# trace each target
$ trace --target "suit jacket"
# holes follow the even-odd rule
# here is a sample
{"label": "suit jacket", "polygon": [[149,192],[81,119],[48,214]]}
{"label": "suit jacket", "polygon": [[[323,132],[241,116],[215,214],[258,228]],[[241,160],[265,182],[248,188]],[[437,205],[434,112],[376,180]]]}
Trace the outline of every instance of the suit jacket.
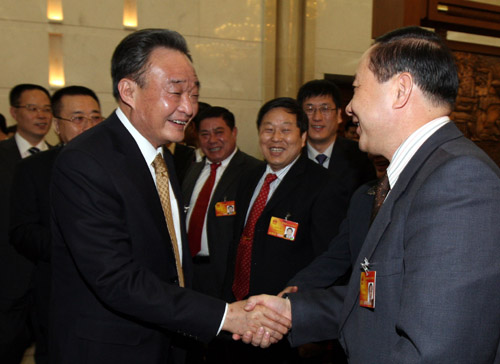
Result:
{"label": "suit jacket", "polygon": [[336,325],[340,324],[340,338],[351,363],[499,363],[500,317],[500,294],[496,288],[500,279],[500,265],[496,262],[500,252],[500,225],[498,221],[500,198],[500,170],[485,154],[463,135],[453,124],[449,123],[441,128],[423,144],[402,172],[379,212],[370,229],[359,255],[358,262],[366,257],[370,263],[369,269],[376,271],[375,309],[359,307],[359,266],[355,266],[341,313],[328,291],[291,295],[294,331],[306,333],[308,325],[327,336],[335,335]]}
{"label": "suit jacket", "polygon": [[45,327],[48,327],[48,311],[50,292],[50,279],[51,275],[50,260],[51,243],[49,189],[53,165],[62,147],[57,147],[22,160],[18,163],[14,176],[11,197],[10,242],[19,253],[36,265],[33,276],[33,291],[38,322]]}
{"label": "suit jacket", "polygon": [[0,245],[0,311],[8,310],[16,301],[25,297],[29,289],[33,267],[32,263],[15,251],[14,247],[10,245],[8,236],[10,216],[10,198],[12,185],[12,181],[16,164],[22,159],[17,146],[15,139],[11,138],[0,142]]}
{"label": "suit jacket", "polygon": [[[267,203],[256,224],[252,249],[252,267],[251,271],[249,295],[265,293],[276,294],[281,291],[287,282],[300,270],[309,264],[315,257],[323,252],[332,238],[337,234],[339,226],[345,215],[347,208],[347,201],[344,187],[340,182],[331,180],[326,170],[308,159],[306,155],[301,155],[297,162],[292,166]],[[245,224],[245,219],[253,193],[260,179],[265,172],[265,167],[260,167],[242,178],[247,184],[241,188],[241,195],[240,212],[237,222],[236,233],[229,256],[229,272],[226,287],[228,298],[232,297],[231,287],[234,277],[234,264],[236,257],[239,240]],[[295,240],[291,241],[268,235],[268,229],[272,217],[285,218],[298,223]]]}
{"label": "suit jacket", "polygon": [[[348,188],[349,197],[350,196],[363,184],[375,179],[376,179],[376,172],[372,162],[368,159],[367,154],[359,150],[358,143],[349,139],[338,136],[337,137],[333,147],[329,163],[328,170],[333,176],[333,178],[341,179]],[[303,153],[307,155],[307,145],[303,149]]]}
{"label": "suit jacket", "polygon": [[191,147],[182,144],[176,143],[173,155],[174,164],[178,179],[178,180],[181,185],[188,170],[195,160],[195,149]]}
{"label": "suit jacket", "polygon": [[[80,362],[85,363],[155,363],[172,362],[173,342],[176,333],[206,341],[216,336],[225,308],[224,302],[178,286],[178,280],[174,255],[160,201],[151,173],[135,141],[114,113],[108,119],[72,140],[62,151],[54,167],[51,186],[53,246],[52,252],[53,288],[51,304],[50,353],[52,363]],[[175,175],[172,156],[165,152],[165,160],[170,173],[170,184],[179,202],[183,250],[182,263],[187,287],[191,284],[192,270],[183,219],[180,190]]]}
{"label": "suit jacket", "polygon": [[287,286],[298,286],[300,292],[307,290],[318,288],[326,288],[334,284],[343,283],[338,281],[350,274],[352,265],[353,267],[358,261],[358,255],[370,226],[371,211],[375,194],[374,187],[377,181],[372,181],[363,185],[355,192],[350,201],[346,219],[341,223],[339,234],[329,243],[328,250],[316,258],[305,268],[296,274],[287,284]]}
{"label": "suit jacket", "polygon": [[[240,207],[237,198],[237,192],[241,176],[247,170],[255,168],[259,166],[264,166],[263,162],[238,150],[233,157],[216,185],[207,209],[207,230],[208,244],[210,256],[210,262],[202,265],[195,265],[193,288],[216,297],[221,297],[225,275],[227,270],[227,260],[229,247],[234,238],[234,223],[237,215],[217,217],[215,213],[215,206],[217,202],[224,201],[235,201],[235,210],[238,215],[245,213]],[[204,161],[192,165],[188,171],[182,186],[183,195],[187,206],[190,202],[193,190],[205,164]]]}

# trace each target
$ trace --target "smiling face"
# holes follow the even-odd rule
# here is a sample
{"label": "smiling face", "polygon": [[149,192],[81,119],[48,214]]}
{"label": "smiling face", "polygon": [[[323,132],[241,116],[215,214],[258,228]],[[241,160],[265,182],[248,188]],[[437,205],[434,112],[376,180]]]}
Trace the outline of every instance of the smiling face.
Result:
{"label": "smiling face", "polygon": [[306,137],[306,132],[302,133],[297,125],[296,115],[288,113],[285,108],[274,108],[267,112],[263,117],[259,129],[259,144],[265,159],[273,171],[278,171],[284,168],[296,159],[300,155],[302,147],[305,145]]}
{"label": "smiling face", "polygon": [[[11,107],[10,111],[12,116],[17,122],[17,132],[33,145],[39,143],[47,133],[50,128],[52,117],[50,100],[45,93],[37,89],[27,90],[21,93],[17,106],[23,106],[21,107]],[[36,110],[31,111],[26,108],[27,104],[36,107]]]}
{"label": "smiling face", "polygon": [[219,163],[229,157],[236,147],[236,142],[237,130],[235,126],[232,131],[222,117],[212,117],[201,120],[198,133],[199,137],[200,147],[209,160],[213,163]]}
{"label": "smiling face", "polygon": [[355,79],[353,83],[354,94],[349,104],[346,108],[346,112],[353,118],[353,123],[358,124],[357,132],[359,136],[359,148],[363,151],[378,155],[384,155],[389,161],[393,154],[390,149],[394,145],[390,142],[391,136],[395,132],[391,123],[392,96],[391,81],[379,83],[372,71],[368,68],[369,62],[369,57],[371,49],[369,49],[363,56],[357,69]]}
{"label": "smiling face", "polygon": [[[324,95],[322,96],[316,96],[308,98],[304,101],[302,106],[304,111],[311,109],[315,110],[307,114],[309,119],[308,142],[314,147],[325,146],[324,150],[335,140],[339,124],[342,122],[341,109],[337,108],[331,95]],[[327,107],[323,113],[320,110],[321,107]]]}
{"label": "smiling face", "polygon": [[126,79],[119,80],[119,88],[122,101],[128,105],[131,109],[129,117],[130,121],[134,126],[155,148],[168,142],[179,142],[183,140],[186,126],[198,110],[199,82],[192,64],[184,54],[175,50],[160,47],[152,51],[149,57],[147,69],[144,76],[145,83],[142,89],[134,80]]}

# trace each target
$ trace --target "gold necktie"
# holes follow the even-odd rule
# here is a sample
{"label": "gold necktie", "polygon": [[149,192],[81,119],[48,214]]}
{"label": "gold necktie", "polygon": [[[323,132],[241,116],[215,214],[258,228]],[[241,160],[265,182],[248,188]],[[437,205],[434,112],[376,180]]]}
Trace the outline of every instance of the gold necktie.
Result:
{"label": "gold necktie", "polygon": [[165,217],[175,257],[176,266],[179,282],[179,286],[184,287],[184,278],[178,244],[174,226],[171,208],[169,188],[169,177],[167,167],[161,154],[159,152],[152,164],[155,170],[156,178],[156,183],[158,192]]}

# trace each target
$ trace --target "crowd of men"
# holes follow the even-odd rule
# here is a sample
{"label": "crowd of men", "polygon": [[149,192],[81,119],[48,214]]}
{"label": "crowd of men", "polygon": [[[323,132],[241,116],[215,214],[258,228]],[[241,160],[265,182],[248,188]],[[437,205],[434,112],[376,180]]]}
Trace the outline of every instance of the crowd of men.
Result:
{"label": "crowd of men", "polygon": [[[359,142],[338,135],[343,119],[340,90],[329,80],[311,80],[300,87],[296,98],[281,97],[267,101],[255,116],[262,162],[237,148],[238,129],[234,114],[225,107],[198,103],[200,86],[185,39],[175,31],[151,28],[135,32],[123,39],[113,53],[111,70],[117,109],[104,121],[96,94],[84,86],[68,86],[51,95],[41,85],[19,84],[10,93],[10,112],[17,124],[15,136],[0,142],[1,239],[0,244],[0,362],[19,364],[26,348],[35,341],[35,363],[418,363],[496,363],[500,330],[499,295],[492,287],[500,279],[498,206],[500,201],[500,170],[488,157],[462,135],[449,119],[459,85],[452,54],[435,33],[411,26],[378,38],[362,57],[354,81],[354,95],[346,109],[359,137]],[[52,124],[62,143],[52,148],[44,139]],[[347,124],[346,135],[353,135]]]}

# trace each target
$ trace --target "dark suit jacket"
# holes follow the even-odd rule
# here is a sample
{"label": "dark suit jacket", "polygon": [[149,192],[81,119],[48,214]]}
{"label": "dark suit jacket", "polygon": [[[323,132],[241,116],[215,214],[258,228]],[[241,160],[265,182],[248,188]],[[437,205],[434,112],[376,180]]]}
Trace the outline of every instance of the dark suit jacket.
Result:
{"label": "dark suit jacket", "polygon": [[[302,155],[290,169],[268,202],[256,224],[252,252],[252,264],[249,295],[265,293],[276,294],[281,291],[287,282],[300,270],[309,264],[315,257],[323,252],[332,238],[337,234],[339,226],[345,215],[347,208],[347,203],[344,186],[340,185],[338,181],[331,181],[326,170],[308,159],[306,155]],[[226,293],[232,295],[230,287],[234,278],[234,264],[240,237],[244,227],[246,214],[249,208],[250,201],[259,180],[265,172],[265,167],[260,167],[256,170],[252,171],[242,179],[247,185],[242,184],[240,213],[237,221],[236,236],[231,249],[229,259],[230,271],[227,278]],[[294,242],[267,234],[271,217],[286,218],[298,224],[297,234]]]}
{"label": "dark suit jacket", "polygon": [[[367,154],[359,150],[358,143],[349,139],[337,136],[330,158],[328,169],[334,179],[341,179],[347,188],[350,197],[359,186],[372,180],[376,179],[376,172],[372,162],[368,159]],[[307,155],[307,144],[303,149],[303,153]]]}
{"label": "dark suit jacket", "polygon": [[184,145],[176,142],[173,156],[174,164],[178,179],[179,183],[182,185],[184,179],[189,168],[195,161],[195,149],[189,146]]}
{"label": "dark suit jacket", "polygon": [[[291,295],[293,323],[293,333],[299,341],[306,340],[312,329],[327,337],[336,336],[336,325],[340,324],[340,338],[351,363],[499,363],[500,319],[500,294],[497,288],[500,277],[500,266],[497,261],[500,254],[500,226],[498,219],[500,200],[500,169],[451,123],[442,127],[423,144],[402,172],[370,228],[348,287],[344,305],[340,315],[329,290],[304,292]],[[370,263],[369,269],[376,271],[375,309],[359,307],[360,273],[359,260],[366,257]]]}
{"label": "dark suit jacket", "polygon": [[300,292],[307,290],[319,288],[326,288],[340,282],[339,280],[350,273],[351,269],[358,261],[358,255],[370,226],[370,220],[372,207],[375,194],[374,187],[377,181],[373,181],[363,185],[355,192],[350,201],[346,219],[341,223],[339,234],[329,243],[328,250],[319,256],[305,268],[299,272],[288,282],[287,286],[298,286]]}
{"label": "dark suit jacket", "polygon": [[14,176],[11,197],[10,242],[19,253],[35,264],[33,279],[33,290],[35,301],[35,311],[37,312],[38,322],[46,328],[48,324],[48,311],[50,288],[50,251],[51,247],[50,218],[49,188],[53,164],[62,147],[57,147],[22,160],[18,163]]}
{"label": "dark suit jacket", "polygon": [[[225,306],[224,302],[178,286],[178,281],[174,255],[160,201],[152,176],[136,143],[116,115],[112,114],[108,119],[74,139],[63,149],[54,167],[51,188],[53,247],[52,251],[53,287],[51,305],[50,354],[52,363],[82,362],[87,363],[162,363],[172,360],[172,341],[176,333],[207,341],[215,336],[221,322]],[[191,285],[192,269],[185,233],[182,205],[180,205],[183,252],[183,268],[187,286]],[[170,184],[180,203],[181,197],[170,153],[165,153],[165,160],[171,176]]]}
{"label": "dark suit jacket", "polygon": [[27,294],[30,284],[33,267],[32,263],[16,252],[14,248],[10,245],[8,236],[10,216],[10,199],[13,177],[16,164],[22,159],[18,149],[14,137],[0,142],[0,238],[0,310],[5,311],[14,302]]}
{"label": "dark suit jacket", "polygon": [[[237,192],[241,176],[245,171],[261,166],[265,163],[238,150],[233,157],[224,172],[215,188],[207,210],[207,233],[210,256],[210,262],[202,265],[195,265],[193,288],[216,297],[221,297],[227,266],[228,253],[229,247],[234,238],[234,223],[237,215],[217,217],[215,213],[215,203],[222,201],[235,201],[235,210],[238,215],[246,212],[240,209],[239,202],[237,199]],[[205,164],[204,161],[192,165],[187,174],[182,187],[185,204],[189,205],[194,187]]]}

